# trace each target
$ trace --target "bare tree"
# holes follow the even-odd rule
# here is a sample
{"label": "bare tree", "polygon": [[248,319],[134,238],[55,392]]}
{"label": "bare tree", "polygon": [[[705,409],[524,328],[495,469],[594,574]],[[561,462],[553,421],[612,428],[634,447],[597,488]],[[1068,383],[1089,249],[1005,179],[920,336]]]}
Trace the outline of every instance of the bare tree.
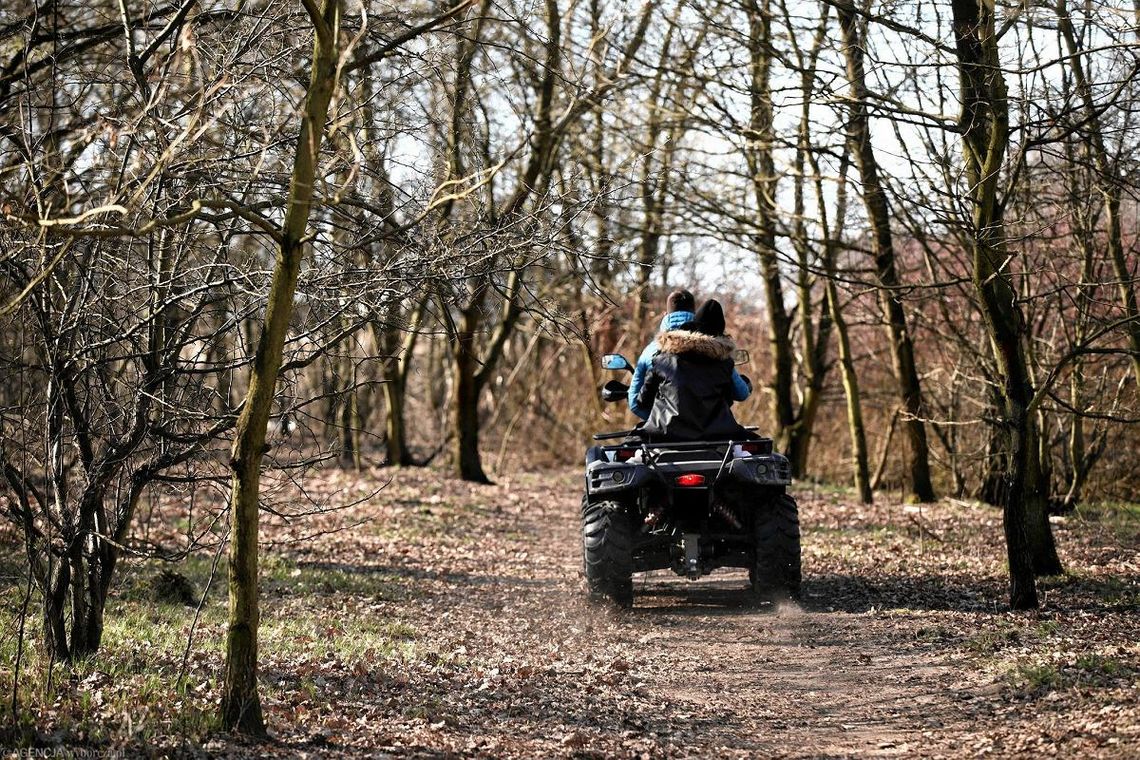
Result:
{"label": "bare tree", "polygon": [[[582,95],[571,96],[560,88],[564,63],[562,43],[563,17],[557,0],[546,0],[544,38],[534,41],[542,60],[535,81],[534,103],[525,150],[520,146],[495,164],[488,149],[480,151],[483,167],[471,172],[463,156],[475,146],[466,120],[473,79],[472,67],[480,45],[482,21],[476,22],[470,37],[457,46],[452,118],[447,134],[446,186],[457,188],[439,203],[440,240],[453,252],[467,251],[477,257],[462,294],[440,292],[442,310],[449,316],[444,322],[450,337],[453,363],[454,464],[461,478],[477,482],[488,481],[479,456],[479,399],[523,310],[525,268],[535,262],[534,233],[530,233],[530,250],[520,255],[503,255],[515,248],[508,236],[549,226],[543,216],[554,205],[550,195],[554,170],[567,134],[621,83],[643,43],[653,9],[651,2],[643,5],[626,40],[600,84]],[[516,167],[513,182],[498,189],[493,181],[502,165],[520,153],[523,157]],[[497,293],[501,307],[492,312],[487,301]],[[489,312],[497,315],[488,329],[483,328]],[[467,229],[459,235],[454,228],[465,223]],[[486,343],[481,349],[479,337],[486,334]]]}
{"label": "bare tree", "polygon": [[1038,602],[1029,534],[1029,503],[1042,484],[1035,481],[1036,432],[1029,406],[1032,396],[1023,343],[1026,327],[1011,281],[1003,263],[1007,257],[998,191],[1009,138],[1007,91],[1000,65],[993,7],[977,0],[951,0],[960,79],[962,109],[961,120],[966,174],[973,211],[973,278],[1001,375],[1000,385],[1003,441],[1010,455],[1009,486],[1003,509],[1010,582],[1010,605],[1015,609],[1036,608]]}
{"label": "bare tree", "polygon": [[1058,27],[1068,53],[1067,58],[1074,82],[1077,96],[1080,100],[1085,121],[1084,130],[1088,136],[1088,143],[1098,176],[1098,189],[1103,197],[1106,229],[1105,242],[1116,279],[1119,298],[1126,319],[1126,330],[1132,357],[1133,373],[1140,387],[1140,314],[1134,288],[1135,274],[1130,270],[1126,257],[1121,224],[1121,181],[1119,170],[1112,159],[1105,141],[1105,131],[1101,123],[1101,107],[1096,103],[1092,86],[1085,70],[1084,51],[1075,31],[1067,0],[1057,0],[1056,11]]}
{"label": "bare tree", "polygon": [[868,105],[869,94],[867,89],[863,60],[863,44],[853,6],[844,4],[837,6],[843,41],[850,95],[848,134],[852,153],[862,181],[861,192],[871,230],[871,239],[881,307],[886,323],[893,366],[904,413],[903,424],[910,452],[908,461],[911,498],[927,503],[935,498],[930,475],[928,445],[924,422],[926,418],[912,340],[908,328],[900,291],[902,285],[897,271],[888,200],[879,178],[879,166],[872,143]]}

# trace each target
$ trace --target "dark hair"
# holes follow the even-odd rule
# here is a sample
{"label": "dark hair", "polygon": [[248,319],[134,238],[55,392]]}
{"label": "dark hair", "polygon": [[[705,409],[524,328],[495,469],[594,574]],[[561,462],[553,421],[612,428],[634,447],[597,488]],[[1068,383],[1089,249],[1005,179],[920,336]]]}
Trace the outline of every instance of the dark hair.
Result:
{"label": "dark hair", "polygon": [[693,312],[695,307],[695,299],[693,295],[690,291],[681,289],[671,292],[667,299],[667,308],[669,312],[684,311]]}
{"label": "dark hair", "polygon": [[718,301],[714,299],[710,299],[703,303],[695,315],[694,322],[696,326],[696,331],[712,336],[719,336],[724,334],[726,325],[723,309]]}

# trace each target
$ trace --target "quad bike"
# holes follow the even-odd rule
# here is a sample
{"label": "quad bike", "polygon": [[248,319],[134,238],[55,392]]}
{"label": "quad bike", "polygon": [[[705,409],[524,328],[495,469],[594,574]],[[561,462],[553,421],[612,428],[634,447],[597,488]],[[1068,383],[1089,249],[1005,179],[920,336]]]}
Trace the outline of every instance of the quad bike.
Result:
{"label": "quad bike", "polygon": [[[591,598],[629,607],[633,602],[632,573],[666,568],[692,581],[720,567],[748,568],[752,591],[765,601],[798,596],[801,578],[800,533],[796,501],[785,492],[791,481],[789,460],[772,450],[772,439],[714,440],[674,443],[654,443],[638,440],[637,429],[593,435],[594,441],[625,439],[614,445],[593,445],[586,454],[586,484],[582,507],[584,571]],[[625,400],[628,386],[613,379],[601,389],[605,401]],[[612,370],[632,370],[628,361],[618,354],[605,355],[602,367]]]}

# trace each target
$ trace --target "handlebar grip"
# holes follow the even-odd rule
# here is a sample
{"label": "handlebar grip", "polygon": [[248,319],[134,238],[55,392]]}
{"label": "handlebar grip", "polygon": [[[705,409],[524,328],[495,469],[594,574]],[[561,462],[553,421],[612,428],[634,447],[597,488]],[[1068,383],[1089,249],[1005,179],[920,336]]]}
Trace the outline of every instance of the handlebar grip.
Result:
{"label": "handlebar grip", "polygon": [[604,433],[597,433],[592,436],[593,440],[606,440],[625,437],[635,432],[634,430],[629,430],[625,431],[620,431]]}

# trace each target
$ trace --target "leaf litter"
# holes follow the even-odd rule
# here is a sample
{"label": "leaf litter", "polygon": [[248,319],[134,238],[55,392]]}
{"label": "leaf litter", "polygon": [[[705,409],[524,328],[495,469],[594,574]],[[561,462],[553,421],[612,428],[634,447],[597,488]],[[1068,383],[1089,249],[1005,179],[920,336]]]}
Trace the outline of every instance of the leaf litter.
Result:
{"label": "leaf litter", "polygon": [[[261,695],[273,741],[257,746],[213,729],[224,626],[224,588],[215,588],[191,648],[184,688],[172,684],[189,628],[187,612],[163,608],[150,616],[155,642],[124,635],[105,648],[106,671],[77,672],[50,703],[23,697],[43,743],[118,747],[153,756],[310,757],[870,757],[1064,754],[1085,757],[1126,757],[1140,750],[1140,647],[1136,642],[1140,571],[1135,561],[1139,524],[1072,516],[1054,525],[1069,575],[1043,581],[1043,608],[1031,614],[1006,611],[999,511],[956,499],[916,508],[887,501],[869,507],[851,503],[847,492],[795,488],[804,528],[804,587],[800,604],[754,604],[743,572],[722,571],[693,583],[661,571],[637,580],[635,609],[623,612],[586,603],[580,572],[578,517],[580,473],[568,471],[513,474],[493,486],[472,486],[427,468],[310,475],[305,485],[316,502],[341,507],[298,518],[267,514],[263,520]],[[124,586],[147,565],[137,561],[124,571]]]}

